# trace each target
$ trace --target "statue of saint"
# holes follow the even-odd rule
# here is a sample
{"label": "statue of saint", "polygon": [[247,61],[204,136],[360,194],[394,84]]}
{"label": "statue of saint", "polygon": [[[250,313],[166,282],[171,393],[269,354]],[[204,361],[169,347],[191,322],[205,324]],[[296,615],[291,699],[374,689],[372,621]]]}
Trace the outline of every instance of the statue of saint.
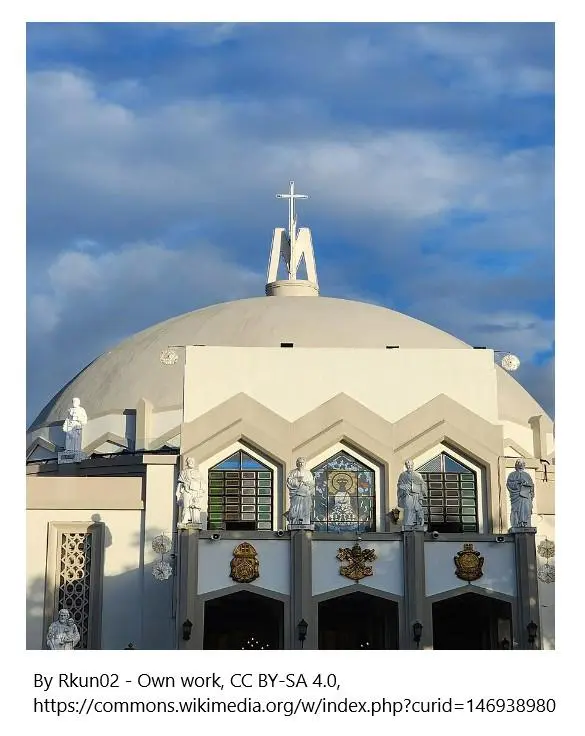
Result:
{"label": "statue of saint", "polygon": [[301,457],[296,460],[296,468],[289,473],[287,477],[286,483],[289,493],[290,505],[287,513],[289,526],[302,526],[309,527],[313,524],[314,510],[315,480],[311,471],[306,468],[306,459]]}
{"label": "statue of saint", "polygon": [[510,523],[512,528],[525,527],[530,526],[534,494],[534,484],[532,479],[525,469],[526,465],[524,460],[518,459],[515,464],[515,470],[508,476],[506,484],[510,495],[511,510]]}
{"label": "statue of saint", "polygon": [[185,468],[180,472],[177,485],[176,496],[178,502],[182,507],[182,514],[178,526],[182,528],[188,526],[201,527],[201,513],[207,493],[205,483],[198,468],[193,457],[187,457],[185,463]]}
{"label": "statue of saint", "polygon": [[398,507],[404,509],[404,519],[403,523],[405,527],[424,527],[424,513],[422,505],[422,501],[427,495],[427,486],[425,481],[421,474],[414,470],[414,465],[413,461],[409,459],[405,463],[406,470],[401,473],[398,479],[397,487]]}
{"label": "statue of saint", "polygon": [[65,452],[77,455],[81,454],[82,440],[82,432],[83,428],[88,421],[86,412],[80,404],[80,398],[73,398],[72,405],[64,422],[62,428],[65,434]]}
{"label": "statue of saint", "polygon": [[80,635],[76,624],[67,609],[61,609],[58,614],[58,619],[50,624],[47,635],[47,645],[50,650],[73,650],[80,640]]}

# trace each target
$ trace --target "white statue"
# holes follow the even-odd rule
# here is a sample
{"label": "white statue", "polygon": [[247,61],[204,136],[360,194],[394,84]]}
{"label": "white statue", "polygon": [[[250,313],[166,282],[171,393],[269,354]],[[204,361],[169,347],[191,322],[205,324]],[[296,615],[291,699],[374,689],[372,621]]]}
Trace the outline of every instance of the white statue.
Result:
{"label": "white statue", "polygon": [[515,469],[507,478],[507,486],[510,496],[511,510],[510,523],[512,528],[525,527],[529,527],[531,519],[534,494],[534,484],[531,477],[525,470],[526,465],[524,460],[518,459],[515,464]]}
{"label": "white statue", "polygon": [[287,514],[288,522],[290,527],[304,527],[311,528],[314,517],[314,510],[315,480],[313,474],[306,467],[306,459],[300,456],[296,462],[296,468],[288,474],[286,483],[289,493],[290,504]]}
{"label": "white statue", "polygon": [[47,635],[47,645],[50,650],[73,650],[80,640],[80,635],[77,626],[67,609],[61,609],[58,614],[58,619],[50,624]]}
{"label": "white statue", "polygon": [[411,528],[424,527],[424,513],[422,505],[422,501],[427,495],[427,485],[422,475],[414,470],[414,465],[413,461],[409,459],[405,463],[406,470],[401,473],[398,479],[397,487],[398,507],[404,509],[404,517],[403,526]]}
{"label": "white statue", "polygon": [[185,463],[186,467],[180,472],[178,480],[176,495],[177,500],[182,506],[182,513],[178,528],[184,528],[190,526],[201,527],[201,512],[207,492],[204,480],[193,457],[187,457]]}
{"label": "white statue", "polygon": [[82,440],[82,431],[88,420],[86,412],[80,404],[80,398],[73,398],[72,405],[64,422],[62,428],[65,434],[65,452],[68,456],[72,454],[76,458],[81,456]]}

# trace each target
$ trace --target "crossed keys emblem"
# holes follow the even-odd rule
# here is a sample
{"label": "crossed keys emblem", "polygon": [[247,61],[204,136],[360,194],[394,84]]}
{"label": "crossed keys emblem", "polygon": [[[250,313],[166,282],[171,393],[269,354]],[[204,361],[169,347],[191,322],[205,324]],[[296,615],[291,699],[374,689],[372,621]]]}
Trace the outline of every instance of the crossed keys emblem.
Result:
{"label": "crossed keys emblem", "polygon": [[340,574],[352,580],[357,581],[365,577],[373,575],[373,567],[365,564],[373,561],[377,558],[374,549],[362,549],[358,542],[350,548],[340,548],[336,557],[339,561],[350,563],[345,566],[340,566]]}

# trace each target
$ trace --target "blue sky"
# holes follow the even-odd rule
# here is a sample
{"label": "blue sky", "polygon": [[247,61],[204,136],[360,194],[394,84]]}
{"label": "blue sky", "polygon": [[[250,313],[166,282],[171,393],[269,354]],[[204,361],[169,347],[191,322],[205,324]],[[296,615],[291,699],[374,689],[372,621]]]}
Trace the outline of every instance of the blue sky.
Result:
{"label": "blue sky", "polygon": [[310,198],[299,205],[299,225],[312,227],[321,294],[369,301],[397,309],[449,331],[469,343],[517,353],[523,362],[515,377],[553,414],[554,308],[554,25],[525,23],[393,24],[84,24],[28,24],[27,43],[27,222],[28,418],[29,422],[60,387],[94,358],[129,335],[156,322],[211,303],[263,293],[272,229],[287,224],[286,206],[273,197],[293,180]]}

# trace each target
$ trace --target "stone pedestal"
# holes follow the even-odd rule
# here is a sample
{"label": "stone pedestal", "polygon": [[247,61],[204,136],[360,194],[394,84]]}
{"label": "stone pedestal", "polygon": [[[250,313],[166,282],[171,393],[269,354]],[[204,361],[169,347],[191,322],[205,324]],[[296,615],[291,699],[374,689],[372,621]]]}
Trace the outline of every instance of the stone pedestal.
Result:
{"label": "stone pedestal", "polygon": [[[514,635],[520,649],[541,649],[540,617],[535,539],[536,527],[520,527],[509,530],[514,534],[515,548],[518,614],[517,619],[517,630]],[[535,641],[530,642],[528,632],[528,625],[531,621],[537,625]]]}
{"label": "stone pedestal", "polygon": [[[403,539],[404,600],[405,615],[400,634],[400,649],[421,649],[432,646],[432,627],[426,605],[425,586],[424,532],[421,526],[420,530],[404,528]],[[418,643],[414,641],[413,632],[413,624],[417,621],[423,625],[421,639]]]}
{"label": "stone pedestal", "polygon": [[88,458],[88,456],[86,453],[79,451],[69,451],[65,450],[58,453],[58,464],[67,463],[75,463],[80,462]]}
{"label": "stone pedestal", "polygon": [[[318,639],[312,597],[312,533],[302,526],[301,530],[296,530],[291,533],[291,572],[290,649],[318,649]],[[298,625],[301,620],[305,620],[308,625],[306,638],[302,643],[298,637]]]}

